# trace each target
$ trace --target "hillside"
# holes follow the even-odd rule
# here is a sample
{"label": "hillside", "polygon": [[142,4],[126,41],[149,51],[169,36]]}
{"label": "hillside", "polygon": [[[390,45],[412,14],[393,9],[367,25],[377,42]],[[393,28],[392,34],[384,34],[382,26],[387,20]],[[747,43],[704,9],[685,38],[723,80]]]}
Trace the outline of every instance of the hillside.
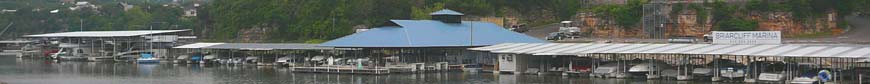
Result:
{"label": "hillside", "polygon": [[[446,8],[456,10],[475,17],[507,17],[518,18],[519,22],[535,26],[549,24],[564,20],[583,20],[592,19],[601,21],[611,26],[595,27],[604,31],[623,31],[620,36],[641,35],[634,31],[642,24],[641,20],[643,4],[652,3],[648,0],[507,0],[82,0],[94,5],[78,6],[74,0],[9,0],[0,2],[0,9],[13,9],[18,11],[0,13],[0,26],[14,22],[9,32],[0,36],[6,39],[31,34],[54,32],[88,30],[125,30],[160,29],[191,29],[205,41],[242,42],[307,42],[316,43],[352,34],[354,27],[375,27],[390,19],[429,19],[427,13]],[[787,13],[794,17],[789,24],[813,23],[832,11],[840,18],[847,14],[867,11],[867,0],[751,0],[747,2],[723,3],[731,0],[718,0],[714,2],[708,2],[688,4],[669,4],[673,11],[673,19],[681,19],[676,17],[686,11],[692,11],[698,26],[709,25],[707,28],[718,30],[761,30],[767,24],[757,18],[753,18],[755,13],[764,14]],[[843,25],[844,21],[837,19],[834,24]],[[189,11],[196,11],[194,16],[188,16]],[[50,12],[56,9],[60,11],[56,13]],[[72,7],[81,7],[73,11]],[[778,22],[767,22],[774,25]],[[682,28],[685,26],[677,26],[674,28]],[[124,3],[132,6],[120,5]],[[476,18],[466,18],[472,20]]]}

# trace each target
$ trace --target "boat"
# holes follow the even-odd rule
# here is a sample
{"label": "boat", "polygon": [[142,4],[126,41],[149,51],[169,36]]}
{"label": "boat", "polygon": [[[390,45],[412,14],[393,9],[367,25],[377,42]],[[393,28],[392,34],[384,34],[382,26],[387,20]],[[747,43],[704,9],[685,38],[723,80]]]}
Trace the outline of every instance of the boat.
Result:
{"label": "boat", "polygon": [[[787,83],[796,84],[817,84],[820,82],[827,81],[825,80],[830,80],[832,76],[831,73],[828,68],[810,68],[813,67],[820,67],[818,66],[820,65],[807,63],[805,64],[801,63],[803,64],[797,64],[797,68],[799,68],[799,70],[797,70],[799,74]],[[809,68],[811,69],[806,69]]]}
{"label": "boat", "polygon": [[277,64],[275,65],[286,66],[293,66],[296,64],[292,63],[291,64],[292,58],[292,56],[286,56],[278,58],[277,58],[275,63]]}
{"label": "boat", "polygon": [[142,64],[158,63],[160,62],[160,59],[153,56],[153,54],[149,53],[142,53],[140,57],[136,59],[137,63]]}
{"label": "boat", "polygon": [[[741,66],[743,66],[743,65],[737,62],[732,60],[722,59],[716,59],[712,61],[714,62],[710,62],[704,65],[697,65],[698,68],[693,68],[692,70],[692,74],[693,78],[698,79],[712,78],[714,82],[715,81],[718,81],[722,79],[720,78],[714,77],[717,73],[718,75],[719,73],[720,77],[723,77],[731,79],[737,78],[741,78],[746,75],[738,75],[741,73],[745,73],[745,72]],[[720,66],[716,67],[716,65],[717,64]],[[727,74],[729,76],[724,76]]]}
{"label": "boat", "polygon": [[246,57],[243,61],[244,64],[256,64],[260,61],[258,61],[259,58],[255,56],[249,56],[251,57]]}
{"label": "boat", "polygon": [[752,62],[749,68],[749,72],[748,74],[752,76],[757,77],[757,79],[747,78],[746,81],[771,82],[773,82],[777,83],[781,82],[784,78],[785,68],[783,67],[787,65],[786,64],[782,62],[772,61],[758,61],[756,62]]}
{"label": "boat", "polygon": [[202,61],[204,57],[204,56],[201,55],[203,54],[195,54],[191,56],[190,55],[189,61],[188,59],[187,63],[200,63],[200,61]]}
{"label": "boat", "polygon": [[631,76],[625,71],[628,67],[626,66],[633,66],[629,63],[608,63],[595,68],[590,76],[595,77],[599,77],[603,78],[607,77],[616,78],[623,78]]}
{"label": "boat", "polygon": [[217,63],[220,63],[225,64],[226,62],[226,60],[217,59],[217,55],[213,54],[210,54],[203,56],[203,59],[199,61],[197,61],[201,64]]}
{"label": "boat", "polygon": [[181,55],[177,57],[176,58],[174,61],[174,63],[179,64],[183,64],[187,62],[190,57],[189,55]]}
{"label": "boat", "polygon": [[649,61],[639,64],[635,65],[630,68],[629,68],[628,72],[635,76],[639,76],[648,78],[652,79],[655,78],[659,78],[661,77],[661,73],[664,69],[668,69],[672,67],[666,63],[660,61],[654,60],[647,60]]}

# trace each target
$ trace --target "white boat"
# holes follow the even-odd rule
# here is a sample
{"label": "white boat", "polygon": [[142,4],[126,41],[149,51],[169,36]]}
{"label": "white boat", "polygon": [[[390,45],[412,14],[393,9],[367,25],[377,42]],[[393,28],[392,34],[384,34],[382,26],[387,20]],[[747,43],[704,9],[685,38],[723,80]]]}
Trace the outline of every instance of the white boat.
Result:
{"label": "white boat", "polygon": [[174,61],[174,63],[179,64],[187,63],[187,62],[190,57],[189,55],[181,55],[177,57],[176,58]]}
{"label": "white boat", "polygon": [[255,56],[249,56],[251,57],[246,57],[243,61],[243,63],[257,64],[259,58]]}
{"label": "white boat", "polygon": [[292,56],[285,56],[283,57],[277,58],[275,63],[278,65],[283,66],[295,66],[293,65],[295,64],[291,63],[292,59]]}
{"label": "white boat", "polygon": [[628,65],[629,64],[615,63],[611,63],[609,64],[602,65],[594,69],[592,74],[589,74],[593,77],[626,77],[630,74],[626,74],[628,73],[624,71],[621,71],[627,69],[626,65]]}
{"label": "white boat", "polygon": [[783,76],[781,73],[762,73],[758,76],[758,80],[760,81],[764,81],[775,82],[782,81],[784,77]]}
{"label": "white boat", "polygon": [[793,80],[788,83],[795,84],[816,84],[816,82],[820,81],[815,77],[795,77],[797,78],[791,79]]}
{"label": "white boat", "polygon": [[713,75],[712,71],[713,73],[713,69],[709,68],[695,68],[692,70],[692,74],[695,76],[711,76]]}
{"label": "white boat", "polygon": [[746,71],[744,69],[740,68],[733,67],[729,67],[719,71],[721,76],[722,77],[730,79],[743,79],[741,78],[745,77]]}
{"label": "white boat", "polygon": [[[211,54],[207,55],[206,54],[203,58],[203,60],[198,61],[202,64],[206,64],[211,62],[222,63],[226,63],[225,61],[227,60],[220,60],[216,59],[217,57],[217,55]],[[224,62],[221,62],[222,61]]]}
{"label": "white boat", "polygon": [[655,62],[648,62],[635,65],[631,67],[628,71],[630,73],[637,76],[645,76],[648,78],[660,78],[661,76],[661,72],[665,69],[671,68],[671,66],[667,64],[662,62],[658,62],[654,61]]}

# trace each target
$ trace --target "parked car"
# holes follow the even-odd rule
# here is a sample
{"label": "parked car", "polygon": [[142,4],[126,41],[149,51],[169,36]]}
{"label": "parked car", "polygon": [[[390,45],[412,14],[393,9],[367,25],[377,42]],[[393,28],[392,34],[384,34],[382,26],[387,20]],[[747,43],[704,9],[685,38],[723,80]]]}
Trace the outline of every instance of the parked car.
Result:
{"label": "parked car", "polygon": [[546,37],[547,40],[551,40],[556,41],[564,39],[565,37],[562,33],[558,32],[551,32],[553,33],[549,33]]}

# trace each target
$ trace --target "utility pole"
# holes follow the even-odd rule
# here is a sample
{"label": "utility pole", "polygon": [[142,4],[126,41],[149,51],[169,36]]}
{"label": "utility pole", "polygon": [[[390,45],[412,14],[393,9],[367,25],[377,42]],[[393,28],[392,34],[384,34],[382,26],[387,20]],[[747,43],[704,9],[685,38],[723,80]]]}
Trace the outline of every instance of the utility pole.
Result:
{"label": "utility pole", "polygon": [[83,28],[83,19],[79,18],[80,20],[80,30],[78,31],[84,31]]}

